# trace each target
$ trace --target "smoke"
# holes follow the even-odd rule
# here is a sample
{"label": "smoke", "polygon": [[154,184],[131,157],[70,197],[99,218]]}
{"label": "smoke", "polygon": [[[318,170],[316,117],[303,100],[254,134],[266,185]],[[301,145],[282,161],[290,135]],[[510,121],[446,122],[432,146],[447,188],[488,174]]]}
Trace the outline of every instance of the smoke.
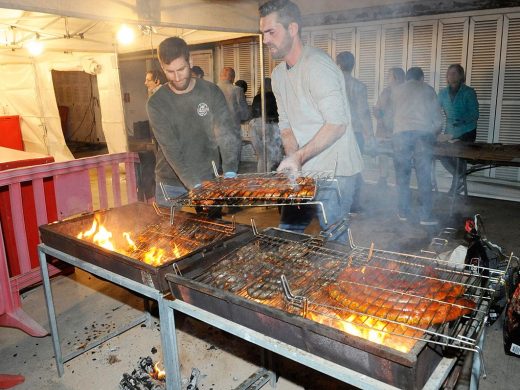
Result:
{"label": "smoke", "polygon": [[[265,146],[266,148],[267,172],[275,170],[281,161],[283,156],[282,145],[280,130],[277,123],[265,123],[265,133],[266,139]],[[257,172],[263,172],[266,170],[266,166],[264,160],[264,146],[262,130],[262,122],[261,118],[255,118],[250,121],[250,127],[252,135],[252,139],[253,147],[258,157],[258,161]]]}

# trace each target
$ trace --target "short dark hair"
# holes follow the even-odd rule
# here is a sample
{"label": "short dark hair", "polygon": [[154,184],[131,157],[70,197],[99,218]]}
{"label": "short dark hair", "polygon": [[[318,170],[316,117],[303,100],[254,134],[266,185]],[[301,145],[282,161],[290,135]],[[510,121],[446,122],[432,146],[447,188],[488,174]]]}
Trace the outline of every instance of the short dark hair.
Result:
{"label": "short dark hair", "polygon": [[[278,22],[282,24],[287,30],[289,24],[294,23],[298,24],[299,27],[301,27],[301,14],[299,7],[296,4],[289,0],[269,0],[263,4],[259,7],[259,11],[260,17],[264,17],[272,13],[277,12],[278,16]],[[301,33],[301,28],[297,30]]]}
{"label": "short dark hair", "polygon": [[158,51],[158,56],[160,61],[164,64],[170,64],[174,60],[178,58],[183,57],[187,61],[189,61],[189,49],[186,43],[182,38],[178,37],[169,37],[164,40],[159,44]]}
{"label": "short dark hair", "polygon": [[461,77],[462,82],[465,82],[466,78],[464,68],[459,64],[452,64],[448,67],[447,71],[454,69],[458,72]]}
{"label": "short dark hair", "polygon": [[338,65],[343,71],[350,72],[354,69],[355,63],[355,59],[354,55],[350,52],[349,51],[346,51],[339,53],[336,58],[336,61]]}
{"label": "short dark hair", "polygon": [[159,80],[160,84],[164,84],[166,81],[164,74],[161,70],[153,69],[154,70],[149,70],[145,73],[153,75],[152,76],[152,79],[154,82]]}
{"label": "short dark hair", "polygon": [[406,73],[406,80],[413,80],[420,81],[424,76],[423,70],[419,67],[412,67],[408,69]]}
{"label": "short dark hair", "polygon": [[247,82],[244,80],[238,80],[235,82],[235,86],[237,86],[243,89],[245,94],[247,92],[248,86]]}
{"label": "short dark hair", "polygon": [[393,67],[388,70],[392,73],[392,74],[395,80],[396,80],[402,83],[403,82],[405,81],[405,73],[403,69],[399,67]]}
{"label": "short dark hair", "polygon": [[204,73],[203,69],[199,66],[196,65],[192,67],[191,70],[194,74],[200,77],[204,77]]}

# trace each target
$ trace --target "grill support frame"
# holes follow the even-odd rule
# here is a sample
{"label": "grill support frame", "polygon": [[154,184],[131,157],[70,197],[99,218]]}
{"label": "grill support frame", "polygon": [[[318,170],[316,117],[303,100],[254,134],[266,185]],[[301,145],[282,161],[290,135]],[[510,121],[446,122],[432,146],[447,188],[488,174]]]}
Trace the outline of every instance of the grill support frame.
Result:
{"label": "grill support frame", "polygon": [[[161,317],[161,329],[165,329],[169,335],[175,332],[174,312],[178,311],[237,337],[313,369],[346,383],[362,389],[385,390],[394,390],[398,388],[366,375],[362,375],[357,371],[340,365],[336,363],[268,336],[264,334],[198,307],[179,299],[174,299],[170,296],[166,296],[161,302],[164,307],[162,311],[166,314]],[[438,389],[452,370],[456,362],[456,358],[443,358],[425,384],[423,389]],[[178,347],[171,337],[173,355],[178,353]],[[181,390],[181,387],[174,387],[173,390]]]}

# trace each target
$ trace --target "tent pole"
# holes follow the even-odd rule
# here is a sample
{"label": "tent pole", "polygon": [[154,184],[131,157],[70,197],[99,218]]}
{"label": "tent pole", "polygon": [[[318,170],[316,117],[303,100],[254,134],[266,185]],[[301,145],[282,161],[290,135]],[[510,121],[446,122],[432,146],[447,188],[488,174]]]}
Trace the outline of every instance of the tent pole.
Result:
{"label": "tent pole", "polygon": [[45,119],[44,114],[43,104],[41,96],[39,79],[38,74],[38,69],[36,65],[36,62],[34,58],[32,58],[32,64],[35,77],[35,83],[39,112],[40,125],[43,131],[43,139],[46,150],[48,155],[52,155],[50,151],[50,147],[48,141],[48,133]]}
{"label": "tent pole", "polygon": [[263,157],[263,167],[264,172],[268,172],[267,161],[267,151],[266,128],[265,96],[264,69],[263,44],[262,34],[259,34],[259,49],[260,69],[260,73],[261,105],[261,121],[262,137],[263,151],[262,149]]}

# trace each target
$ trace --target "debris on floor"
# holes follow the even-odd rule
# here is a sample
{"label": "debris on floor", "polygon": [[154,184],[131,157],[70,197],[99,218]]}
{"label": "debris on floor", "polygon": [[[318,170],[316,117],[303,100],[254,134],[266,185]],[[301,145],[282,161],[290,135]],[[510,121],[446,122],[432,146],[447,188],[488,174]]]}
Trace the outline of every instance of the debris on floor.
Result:
{"label": "debris on floor", "polygon": [[124,373],[119,385],[119,390],[165,390],[166,388],[164,371],[159,368],[159,364],[158,362],[154,364],[152,358],[149,356],[144,358],[140,358],[137,364],[137,368],[133,370],[131,374]]}

